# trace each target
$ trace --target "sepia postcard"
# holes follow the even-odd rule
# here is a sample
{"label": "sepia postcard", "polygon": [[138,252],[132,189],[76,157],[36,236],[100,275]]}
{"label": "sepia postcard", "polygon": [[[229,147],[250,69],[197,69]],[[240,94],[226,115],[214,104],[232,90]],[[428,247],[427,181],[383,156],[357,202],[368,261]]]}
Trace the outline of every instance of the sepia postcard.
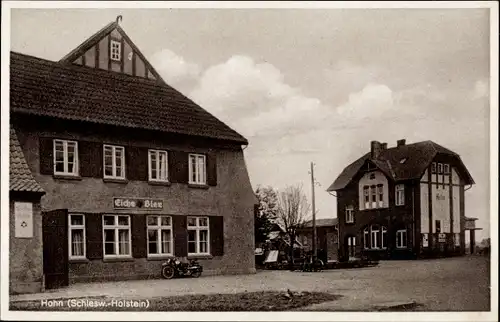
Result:
{"label": "sepia postcard", "polygon": [[2,3],[2,161],[1,166],[2,236],[1,318],[7,320],[59,320],[366,321],[496,321],[498,314],[498,2],[152,2],[6,1]]}

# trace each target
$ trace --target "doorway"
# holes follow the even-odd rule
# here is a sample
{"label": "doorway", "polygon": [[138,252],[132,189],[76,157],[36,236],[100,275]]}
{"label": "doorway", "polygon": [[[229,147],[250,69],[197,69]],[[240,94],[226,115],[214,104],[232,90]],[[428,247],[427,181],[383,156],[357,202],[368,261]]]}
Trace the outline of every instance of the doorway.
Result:
{"label": "doorway", "polygon": [[69,281],[68,252],[68,212],[66,209],[42,212],[43,240],[43,269],[45,277],[45,289],[52,289],[67,286]]}
{"label": "doorway", "polygon": [[355,257],[356,253],[356,237],[354,236],[347,236],[346,238],[347,252],[348,258]]}

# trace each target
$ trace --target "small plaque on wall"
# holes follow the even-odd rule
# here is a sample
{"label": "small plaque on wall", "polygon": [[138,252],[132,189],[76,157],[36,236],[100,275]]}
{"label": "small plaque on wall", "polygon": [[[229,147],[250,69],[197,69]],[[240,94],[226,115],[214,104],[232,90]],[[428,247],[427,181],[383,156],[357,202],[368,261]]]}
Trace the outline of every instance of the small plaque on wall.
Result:
{"label": "small plaque on wall", "polygon": [[33,204],[28,202],[15,202],[14,205],[15,229],[15,238],[33,238]]}
{"label": "small plaque on wall", "polygon": [[424,247],[428,247],[429,245],[429,241],[428,234],[423,234],[423,241],[422,246]]}

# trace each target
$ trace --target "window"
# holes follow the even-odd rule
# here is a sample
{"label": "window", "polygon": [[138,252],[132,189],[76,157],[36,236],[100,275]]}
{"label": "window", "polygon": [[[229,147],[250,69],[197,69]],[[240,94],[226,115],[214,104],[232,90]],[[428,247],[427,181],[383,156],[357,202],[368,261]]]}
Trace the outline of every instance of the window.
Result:
{"label": "window", "polygon": [[111,40],[110,47],[110,54],[111,60],[117,61],[121,61],[121,41]]}
{"label": "window", "polygon": [[399,206],[404,205],[405,201],[404,184],[398,184],[395,189],[396,191],[395,195],[396,194],[395,198],[396,206]]}
{"label": "window", "polygon": [[374,180],[375,178],[375,174],[373,173],[371,173],[369,177],[370,180]]}
{"label": "window", "polygon": [[152,181],[159,181],[168,182],[168,170],[167,151],[155,150],[149,150],[149,180]]}
{"label": "window", "polygon": [[188,225],[188,254],[209,254],[209,221],[208,217],[188,217],[187,221]]}
{"label": "window", "polygon": [[364,229],[363,237],[363,241],[364,249],[369,249],[368,239],[369,237],[368,238],[369,234],[369,230],[368,227]]}
{"label": "window", "polygon": [[435,225],[436,233],[441,233],[441,221],[439,220],[435,220]]}
{"label": "window", "polygon": [[384,188],[383,184],[377,184],[379,185],[364,186],[363,188],[364,204],[364,209],[369,209],[380,208],[384,207]]}
{"label": "window", "polygon": [[450,165],[448,164],[444,164],[444,172],[445,174],[449,174],[450,172]]}
{"label": "window", "polygon": [[54,174],[63,175],[74,176],[78,175],[78,155],[77,142],[74,141],[60,140],[55,139],[54,142]]}
{"label": "window", "polygon": [[104,178],[125,179],[125,164],[124,147],[114,146],[108,145],[104,145]]}
{"label": "window", "polygon": [[382,230],[381,228],[382,234],[382,238],[381,242],[382,240],[381,247],[382,249],[386,249],[387,247],[387,228],[383,226],[382,225]]}
{"label": "window", "polygon": [[352,236],[348,237],[348,246],[356,246],[356,237]]}
{"label": "window", "polygon": [[436,162],[433,162],[432,165],[431,169],[431,173],[433,173],[433,174],[437,172],[436,166],[437,168]]}
{"label": "window", "polygon": [[456,246],[460,246],[460,233],[455,233],[454,236],[455,237],[454,240],[454,245]]}
{"label": "window", "polygon": [[173,255],[173,244],[172,237],[173,239],[172,228],[172,220],[170,216],[148,216],[147,219],[148,241],[148,256]]}
{"label": "window", "polygon": [[370,208],[370,201],[369,188],[368,186],[364,186],[363,189],[364,198],[365,206],[366,209]]}
{"label": "window", "polygon": [[350,236],[347,238],[348,248],[349,257],[354,257],[356,254],[356,237],[352,236]]}
{"label": "window", "polygon": [[377,190],[379,198],[378,201],[378,205],[379,207],[383,207],[383,186],[384,185],[381,184],[377,185]]}
{"label": "window", "polygon": [[205,155],[199,154],[189,154],[189,184],[206,184],[206,159]]}
{"label": "window", "polygon": [[371,193],[372,201],[371,208],[376,208],[377,206],[377,192],[376,187],[377,186],[373,185],[369,188],[371,188]]}
{"label": "window", "polygon": [[364,249],[387,249],[387,228],[384,226],[372,225],[365,228],[363,232],[363,237]]}
{"label": "window", "polygon": [[333,241],[336,245],[337,244],[339,240],[338,239],[339,237],[337,232],[334,232],[333,237]]}
{"label": "window", "polygon": [[69,214],[69,259],[82,259],[86,257],[85,226],[85,220],[84,215],[78,214]]}
{"label": "window", "polygon": [[379,237],[380,231],[378,226],[372,226],[370,235],[371,237],[371,248],[374,249],[378,249],[379,247]]}
{"label": "window", "polygon": [[443,173],[443,164],[442,163],[438,163],[438,173],[441,174]]}
{"label": "window", "polygon": [[354,210],[353,206],[347,206],[346,209],[346,223],[354,223]]}
{"label": "window", "polygon": [[130,222],[130,216],[126,215],[103,215],[103,223],[104,257],[131,257],[131,245]]}
{"label": "window", "polygon": [[398,230],[396,233],[396,247],[399,248],[406,248],[407,246],[407,233],[406,229],[404,230]]}

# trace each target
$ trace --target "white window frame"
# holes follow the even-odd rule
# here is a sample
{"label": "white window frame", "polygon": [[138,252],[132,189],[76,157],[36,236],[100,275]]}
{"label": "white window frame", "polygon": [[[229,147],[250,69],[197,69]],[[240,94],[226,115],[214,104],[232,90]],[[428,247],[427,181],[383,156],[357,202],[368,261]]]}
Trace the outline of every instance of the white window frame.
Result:
{"label": "white window frame", "polygon": [[438,174],[443,174],[443,165],[442,163],[438,163]]}
{"label": "white window frame", "polygon": [[[120,41],[114,40],[112,39],[110,42],[110,58],[111,60],[121,62],[122,50]],[[114,55],[113,50],[114,45],[116,45],[117,52],[117,57]]]}
{"label": "white window frame", "polygon": [[[148,163],[149,181],[162,182],[169,182],[168,156],[168,152],[164,150],[160,150],[150,149],[148,151]],[[164,155],[164,162],[163,166],[165,170],[163,174],[159,171],[161,170],[160,163],[160,155]],[[152,168],[152,154],[154,154],[156,159],[156,165],[155,169]],[[153,178],[152,173],[153,175],[153,170],[157,171],[156,172],[157,178]]]}
{"label": "white window frame", "polygon": [[[196,251],[194,253],[190,253],[189,250],[189,233],[187,238],[188,248],[188,256],[195,255],[210,255],[210,226],[209,217],[203,216],[190,216],[186,219],[189,221],[190,218],[195,218],[196,222],[196,226],[190,226],[187,222],[187,229],[196,231],[196,235],[195,246]],[[207,252],[200,252],[200,243],[201,245],[200,236],[200,231],[201,231],[206,229],[207,233]],[[205,226],[200,226],[200,219],[206,219],[207,225]]]}
{"label": "white window frame", "polygon": [[363,193],[364,199],[365,209],[370,209],[371,196],[370,191],[370,186],[365,185],[363,188]]}
{"label": "white window frame", "polygon": [[404,184],[397,184],[395,187],[395,202],[396,206],[401,206],[405,204],[405,188]]}
{"label": "white window frame", "polygon": [[450,172],[450,165],[448,164],[444,164],[443,167],[444,174],[449,174]]}
{"label": "white window frame", "polygon": [[[126,164],[125,155],[125,147],[121,146],[103,144],[103,177],[106,179],[125,179],[126,167],[125,162]],[[106,148],[111,148],[112,154],[112,175],[106,175]],[[122,155],[122,162],[121,164],[122,172],[120,176],[117,175],[116,170],[117,170],[116,165],[116,152],[121,149]]]}
{"label": "white window frame", "polygon": [[384,226],[382,226],[381,229],[381,249],[387,249],[387,245],[384,242],[384,238],[387,234],[387,228]]}
{"label": "white window frame", "polygon": [[377,202],[378,208],[382,208],[384,205],[384,188],[383,184],[380,184],[376,186],[377,198]]}
{"label": "white window frame", "polygon": [[[132,258],[132,248],[131,225],[131,216],[122,214],[103,214],[102,219],[102,230],[103,258]],[[119,254],[119,231],[124,229],[128,229],[128,241],[129,247],[128,246],[129,254]],[[106,254],[106,249],[105,230],[115,230],[114,237],[114,248],[115,254]],[[114,217],[114,225],[105,225],[105,217],[107,216]],[[119,225],[119,217],[128,217],[128,225]]]}
{"label": "white window frame", "polygon": [[380,234],[380,229],[373,229],[373,224],[370,228],[370,239],[371,245],[370,243],[371,249],[380,249],[379,245],[378,238]]}
{"label": "white window frame", "polygon": [[354,223],[354,207],[351,205],[350,205],[346,207],[345,212],[346,218],[345,216],[346,223]]}
{"label": "white window frame", "polygon": [[433,174],[437,173],[437,164],[436,162],[432,162],[431,167],[431,173]]}
{"label": "white window frame", "polygon": [[348,239],[348,246],[351,247],[356,246],[356,237],[354,236],[350,236],[346,239]]}
{"label": "white window frame", "polygon": [[[148,218],[146,218],[147,234],[147,256],[152,257],[173,256],[174,249],[173,238],[173,220],[171,216],[157,215],[149,215],[146,217],[156,217],[156,225],[150,225],[148,222]],[[170,230],[170,241],[169,239],[170,247],[170,252],[161,252],[163,243],[162,236],[162,230]],[[149,246],[150,248],[149,231],[154,229],[157,233],[156,241],[158,253],[150,253]],[[169,218],[170,225],[162,225],[162,218]]]}
{"label": "white window frame", "polygon": [[[396,233],[396,248],[401,249],[407,248],[407,230],[405,229],[401,230],[397,230]],[[402,235],[401,237],[399,236]],[[401,241],[402,243],[399,242]]]}
{"label": "white window frame", "polygon": [[[86,259],[86,239],[85,218],[85,214],[72,213],[68,215],[68,247],[69,245],[68,252],[68,256],[70,260],[79,259]],[[73,236],[73,231],[76,230],[82,230],[83,232],[82,239],[83,237],[83,243],[82,241],[83,247],[83,254],[79,256],[78,255],[74,255],[72,254]],[[72,216],[81,216],[82,218],[82,225],[73,225],[71,221]]]}
{"label": "white window frame", "polygon": [[374,185],[370,186],[370,199],[371,207],[369,208],[373,209],[377,208],[378,200],[378,194],[377,185]]}
{"label": "white window frame", "polygon": [[[207,155],[201,154],[190,153],[188,157],[189,177],[189,184],[204,185],[206,184],[207,171],[206,156]],[[192,161],[193,157],[195,161],[195,170],[193,173],[193,165]],[[195,176],[195,180],[193,182],[193,175]],[[201,160],[204,162],[201,164]]]}
{"label": "white window frame", "polygon": [[364,249],[370,249],[370,247],[368,247],[368,243],[367,242],[370,234],[369,231],[368,227],[366,227],[363,232],[363,243]]}
{"label": "white window frame", "polygon": [[[53,170],[55,175],[78,176],[79,172],[78,151],[78,142],[70,140],[54,139],[53,142]],[[56,143],[63,143],[63,163],[64,171],[57,171],[56,152]],[[68,144],[74,144],[74,161],[73,172],[69,172],[68,169],[69,160],[68,159]]]}

